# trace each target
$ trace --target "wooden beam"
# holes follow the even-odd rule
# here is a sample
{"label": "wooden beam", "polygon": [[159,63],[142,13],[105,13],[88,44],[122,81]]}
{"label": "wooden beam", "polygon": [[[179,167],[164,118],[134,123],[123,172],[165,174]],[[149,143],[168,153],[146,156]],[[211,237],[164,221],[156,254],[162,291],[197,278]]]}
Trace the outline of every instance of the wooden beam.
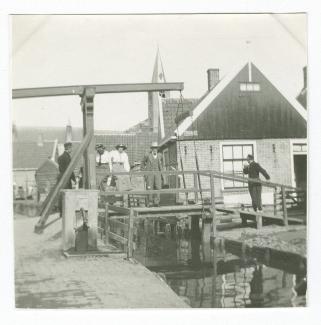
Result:
{"label": "wooden beam", "polygon": [[124,215],[128,215],[130,214],[130,210],[129,208],[114,206],[116,205],[109,205],[108,207],[110,212],[111,211],[112,211],[123,214]]}
{"label": "wooden beam", "polygon": [[85,88],[90,88],[94,89],[96,94],[115,93],[145,92],[162,91],[180,91],[184,89],[184,83],[180,82],[174,82],[170,83],[145,83],[123,84],[110,84],[71,86],[46,87],[34,88],[30,88],[12,89],[12,98],[15,99],[39,97],[68,96],[77,95],[82,96]]}
{"label": "wooden beam", "polygon": [[129,220],[128,238],[127,245],[127,259],[132,258],[133,256],[133,243],[134,225],[134,217],[137,217],[137,212],[133,212],[135,211],[132,209],[130,209]]}
{"label": "wooden beam", "polygon": [[[90,142],[84,152],[84,168],[83,172],[84,186],[87,189],[96,189],[96,156],[95,143],[95,139],[92,135]],[[85,88],[82,97],[81,104],[83,116],[83,133],[84,137],[88,134],[94,134],[94,103],[95,89],[91,88]]]}
{"label": "wooden beam", "polygon": [[[102,196],[106,196],[104,197],[111,196],[130,195],[143,195],[156,194],[167,193],[165,194],[172,193],[177,193],[194,192],[199,191],[198,189],[190,188],[191,189],[173,188],[169,188],[171,189],[151,190],[140,190],[120,191],[104,191],[106,192],[101,191],[100,194]],[[210,189],[203,189],[202,192],[210,192]]]}
{"label": "wooden beam", "polygon": [[189,212],[196,211],[209,210],[209,206],[195,205],[190,205],[186,206],[182,205],[180,206],[170,206],[150,207],[134,207],[134,211],[138,212],[139,214],[148,213],[153,213],[171,212],[169,213],[176,212],[181,212],[185,211]]}
{"label": "wooden beam", "polygon": [[35,232],[40,233],[44,230],[45,224],[54,205],[58,198],[61,189],[65,187],[78,161],[87,147],[91,140],[94,133],[87,133],[86,137],[83,140],[81,144],[77,149],[77,150],[73,156],[70,163],[64,173],[60,179],[52,189],[49,193],[46,199],[43,204],[42,209],[40,213],[40,217],[38,222],[35,226]]}
{"label": "wooden beam", "polygon": [[212,219],[211,233],[211,237],[216,237],[216,224],[217,226],[216,217],[216,211],[215,192],[215,188],[214,177],[212,173],[211,172],[210,176],[211,198],[211,206],[210,210]]}

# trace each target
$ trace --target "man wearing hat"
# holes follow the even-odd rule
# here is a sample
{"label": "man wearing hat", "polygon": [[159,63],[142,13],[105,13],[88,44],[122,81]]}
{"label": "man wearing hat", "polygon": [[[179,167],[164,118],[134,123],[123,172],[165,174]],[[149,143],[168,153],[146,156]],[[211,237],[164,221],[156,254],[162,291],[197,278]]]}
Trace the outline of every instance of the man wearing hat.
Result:
{"label": "man wearing hat", "polygon": [[109,164],[109,155],[108,151],[105,150],[105,146],[104,145],[100,143],[101,144],[96,144],[96,164],[97,168],[96,171],[97,183],[99,187],[101,190],[105,190],[108,185],[110,184],[111,180],[112,179],[105,174],[110,171]]}
{"label": "man wearing hat", "polygon": [[[162,155],[158,151],[158,144],[154,141],[151,146],[151,151],[149,154],[145,155],[141,163],[141,170],[150,171],[158,171],[158,172],[163,170],[163,162]],[[161,174],[154,173],[156,174],[147,174],[146,177],[147,189],[150,190],[157,189],[155,190],[160,190],[162,186],[162,179]],[[160,194],[153,195],[149,195],[149,205],[159,206],[160,200]]]}
{"label": "man wearing hat", "polygon": [[[266,170],[261,167],[258,163],[254,161],[254,156],[249,154],[247,157],[247,162],[249,163],[245,165],[243,169],[244,174],[247,174],[249,178],[254,179],[260,180],[259,176],[260,172],[268,181],[270,177],[266,171]],[[258,211],[256,210],[262,211],[262,202],[261,198],[262,186],[260,183],[250,182],[249,181],[248,186],[249,190],[252,201],[252,204],[254,211]]]}
{"label": "man wearing hat", "polygon": [[104,145],[102,144],[97,144],[96,147],[97,154],[96,155],[96,162],[97,166],[104,166],[106,167],[109,162],[109,155],[108,151],[104,150],[106,149]]}
{"label": "man wearing hat", "polygon": [[[59,179],[62,177],[71,161],[72,146],[72,142],[68,142],[64,144],[64,153],[58,157],[59,173],[60,171]],[[76,182],[76,178],[75,177],[74,172],[72,172],[71,176],[68,181],[65,187],[65,189],[72,189],[72,182],[70,181]]]}

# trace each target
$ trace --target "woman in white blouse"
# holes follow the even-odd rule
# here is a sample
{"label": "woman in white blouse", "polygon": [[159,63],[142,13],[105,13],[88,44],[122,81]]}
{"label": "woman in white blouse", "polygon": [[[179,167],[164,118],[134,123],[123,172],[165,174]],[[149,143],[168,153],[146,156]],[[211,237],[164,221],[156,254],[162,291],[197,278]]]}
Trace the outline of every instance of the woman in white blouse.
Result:
{"label": "woman in white blouse", "polygon": [[109,153],[110,165],[111,171],[120,171],[120,169],[123,169],[128,172],[130,171],[130,167],[127,153],[123,150],[125,150],[128,148],[123,144],[119,144],[115,146],[116,150],[114,150]]}
{"label": "woman in white blouse", "polygon": [[[117,149],[115,150],[114,150],[109,153],[110,161],[110,166],[111,172],[117,173],[118,172],[129,172],[130,170],[130,166],[127,153],[123,150],[125,150],[128,148],[123,144],[118,144],[115,148]],[[116,175],[117,180],[116,184],[117,190],[129,190],[132,188],[130,179],[129,175]]]}

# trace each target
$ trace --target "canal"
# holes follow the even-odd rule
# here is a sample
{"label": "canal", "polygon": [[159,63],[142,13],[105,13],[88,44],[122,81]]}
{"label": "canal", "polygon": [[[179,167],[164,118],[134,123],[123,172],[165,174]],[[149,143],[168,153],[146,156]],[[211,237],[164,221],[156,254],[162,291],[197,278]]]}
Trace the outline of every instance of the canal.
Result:
{"label": "canal", "polygon": [[135,244],[135,250],[134,257],[149,269],[159,275],[172,289],[178,295],[193,308],[226,308],[259,307],[297,307],[306,305],[306,270],[295,266],[288,265],[282,261],[271,261],[274,263],[266,263],[260,259],[250,254],[238,256],[237,252],[232,251],[225,247],[217,247],[209,242],[202,241],[202,232],[209,231],[210,225],[203,225],[203,230],[198,218],[186,219],[179,221],[155,219],[139,220],[136,225]]}

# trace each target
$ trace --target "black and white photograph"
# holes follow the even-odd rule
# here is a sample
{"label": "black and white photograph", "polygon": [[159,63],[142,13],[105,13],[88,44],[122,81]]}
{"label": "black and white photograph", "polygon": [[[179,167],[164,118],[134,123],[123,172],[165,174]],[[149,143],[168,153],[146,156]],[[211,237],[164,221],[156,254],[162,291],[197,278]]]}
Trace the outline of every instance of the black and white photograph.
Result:
{"label": "black and white photograph", "polygon": [[12,172],[15,308],[23,309],[215,308],[234,308],[307,307],[307,273],[308,107],[307,17],[305,13],[219,14],[69,15],[11,15],[12,51]]}

